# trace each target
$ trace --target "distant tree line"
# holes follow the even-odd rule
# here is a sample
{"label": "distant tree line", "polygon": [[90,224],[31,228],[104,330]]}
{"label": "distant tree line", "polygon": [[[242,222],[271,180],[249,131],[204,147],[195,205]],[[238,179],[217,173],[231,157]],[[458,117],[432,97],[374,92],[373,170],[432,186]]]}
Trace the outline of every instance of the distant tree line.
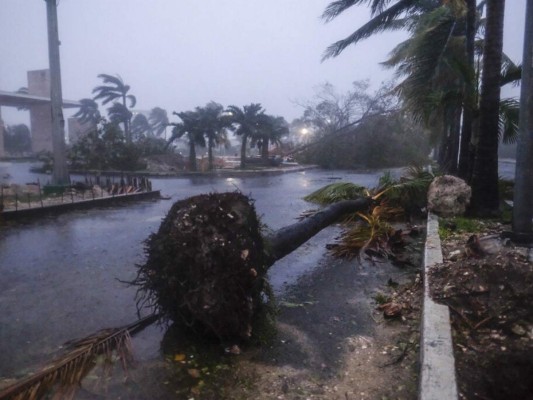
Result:
{"label": "distant tree line", "polygon": [[4,128],[3,135],[4,147],[7,152],[12,155],[22,155],[26,154],[31,153],[32,149],[31,136],[30,130],[27,125],[23,124],[17,124],[15,125],[9,125]]}

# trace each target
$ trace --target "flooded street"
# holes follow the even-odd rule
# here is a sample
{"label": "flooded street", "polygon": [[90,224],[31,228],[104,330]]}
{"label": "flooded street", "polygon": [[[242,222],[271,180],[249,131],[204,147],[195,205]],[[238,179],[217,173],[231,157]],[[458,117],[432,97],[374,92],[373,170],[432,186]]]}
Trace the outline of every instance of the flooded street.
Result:
{"label": "flooded street", "polygon": [[[161,220],[175,200],[202,193],[239,190],[256,200],[256,208],[264,223],[274,230],[292,223],[301,212],[313,206],[301,200],[303,196],[324,185],[341,179],[372,187],[377,183],[378,173],[359,174],[337,171],[310,170],[291,174],[238,178],[213,178],[153,179],[153,187],[172,199],[136,203],[121,207],[77,211],[28,223],[3,226],[0,232],[0,305],[3,311],[0,315],[0,377],[14,376],[41,364],[66,341],[87,335],[101,328],[119,326],[136,320],[135,289],[120,282],[134,279],[136,272],[135,265],[144,261],[143,241],[158,228]],[[288,256],[271,268],[270,277],[276,291],[281,292],[284,286],[295,283],[299,276],[316,266],[316,261],[324,251],[324,247],[314,245],[312,241],[301,247],[299,255]],[[150,357],[157,353],[161,334],[158,328],[153,328],[136,351],[138,357]],[[325,236],[317,235],[315,241],[330,239],[331,233]]]}
{"label": "flooded street", "polygon": [[[343,171],[323,171],[317,169],[278,175],[235,178],[209,177],[153,179],[153,187],[172,200],[145,201],[122,206],[79,211],[33,221],[2,226],[0,230],[0,349],[0,378],[22,377],[51,360],[65,342],[88,335],[102,328],[123,326],[136,320],[135,289],[122,282],[135,278],[136,264],[144,262],[143,241],[158,228],[162,219],[175,201],[197,194],[238,190],[254,199],[257,213],[269,228],[275,230],[293,223],[301,212],[315,207],[301,199],[306,195],[332,182],[347,181],[370,187],[377,185],[381,171],[358,173]],[[401,366],[402,376],[396,369],[383,370],[381,365],[389,362],[388,348],[397,341],[399,326],[384,325],[376,317],[373,297],[391,281],[399,283],[417,270],[402,270],[386,262],[371,263],[332,259],[325,249],[341,231],[334,226],[325,229],[295,251],[273,265],[269,271],[269,279],[282,306],[277,321],[278,339],[272,346],[248,350],[233,365],[236,378],[229,379],[226,395],[214,398],[265,399],[276,398],[287,389],[314,394],[312,398],[331,398],[330,388],[339,386],[350,392],[365,391],[372,398],[381,398],[384,390],[409,395],[416,392],[416,373],[409,368],[416,368],[416,359],[410,360],[408,369]],[[168,382],[169,376],[175,376],[174,366],[165,359],[162,347],[170,341],[171,354],[186,353],[179,340],[175,340],[161,327],[154,325],[133,337],[134,354],[139,363],[126,385],[117,374],[105,396],[82,390],[75,398],[147,399],[190,398],[186,395],[175,397],[182,383]],[[37,178],[17,165],[0,166],[11,170],[11,178],[22,182]],[[514,173],[514,163],[500,163],[500,175],[511,178]]]}

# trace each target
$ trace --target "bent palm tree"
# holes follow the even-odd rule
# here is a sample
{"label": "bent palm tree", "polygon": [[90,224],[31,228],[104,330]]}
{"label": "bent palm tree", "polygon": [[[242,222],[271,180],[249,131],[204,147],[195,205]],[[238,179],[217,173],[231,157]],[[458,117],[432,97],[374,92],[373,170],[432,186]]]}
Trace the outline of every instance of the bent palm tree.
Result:
{"label": "bent palm tree", "polygon": [[148,115],[148,120],[152,128],[154,134],[159,137],[166,132],[166,129],[169,124],[169,120],[168,118],[167,111],[159,107],[154,107],[150,112],[149,117]]}
{"label": "bent palm tree", "polygon": [[[126,126],[127,121],[131,121],[132,115],[131,111],[125,106],[118,102],[114,102],[112,106],[107,109],[108,111],[109,120],[113,123],[117,125],[121,123]],[[128,139],[131,141],[131,137]],[[131,131],[129,135],[131,136]],[[126,135],[126,132],[123,133]]]}
{"label": "bent palm tree", "polygon": [[100,121],[101,117],[100,112],[98,108],[98,104],[93,99],[85,98],[78,101],[81,105],[77,112],[72,116],[78,119],[81,124],[89,123],[95,125]]}
{"label": "bent palm tree", "polygon": [[153,128],[146,116],[140,113],[136,113],[131,122],[131,129],[132,139],[137,140],[145,136],[153,136]]}
{"label": "bent palm tree", "polygon": [[[131,87],[125,84],[119,75],[115,76],[104,74],[99,74],[98,77],[102,79],[104,84],[94,88],[92,92],[96,94],[93,100],[102,100],[102,105],[120,100],[120,104],[126,109],[134,107],[136,103],[136,97],[128,93]],[[131,142],[130,127],[131,116],[123,121],[124,127],[124,132],[127,140]],[[129,102],[129,108],[128,105],[128,100]]]}

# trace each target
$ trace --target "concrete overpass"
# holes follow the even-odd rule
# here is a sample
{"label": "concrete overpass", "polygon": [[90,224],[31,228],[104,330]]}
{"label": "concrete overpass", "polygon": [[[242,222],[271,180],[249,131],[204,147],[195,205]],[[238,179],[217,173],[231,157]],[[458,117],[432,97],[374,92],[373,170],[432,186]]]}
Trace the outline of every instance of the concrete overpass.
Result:
{"label": "concrete overpass", "polygon": [[[32,148],[33,152],[48,151],[52,151],[52,131],[51,110],[50,87],[50,73],[48,69],[43,70],[28,71],[28,93],[21,93],[4,91],[0,90],[0,106],[14,107],[28,109],[30,114],[30,126],[32,138]],[[0,115],[0,157],[5,155],[3,139],[3,133],[4,125]],[[63,108],[75,108],[81,105],[78,101],[63,100]]]}

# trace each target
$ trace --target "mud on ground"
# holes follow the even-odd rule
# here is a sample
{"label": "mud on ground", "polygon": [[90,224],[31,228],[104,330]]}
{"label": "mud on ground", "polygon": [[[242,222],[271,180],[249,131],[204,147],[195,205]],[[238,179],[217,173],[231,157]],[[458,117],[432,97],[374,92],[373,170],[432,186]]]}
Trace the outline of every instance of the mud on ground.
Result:
{"label": "mud on ground", "polygon": [[433,270],[430,276],[431,291],[435,300],[450,307],[459,391],[461,399],[533,399],[533,308],[533,265],[528,259],[528,249],[516,247],[511,243],[502,241],[498,235],[507,227],[495,224],[484,224],[474,238],[470,232],[456,234],[443,242],[444,263]]}
{"label": "mud on ground", "polygon": [[[272,346],[249,350],[239,363],[236,374],[250,377],[253,383],[250,388],[240,385],[231,389],[229,398],[248,399],[417,399],[417,364],[418,356],[420,297],[420,283],[416,273],[412,272],[402,278],[404,285],[396,290],[385,287],[386,279],[377,289],[356,281],[366,274],[372,274],[372,269],[385,267],[379,264],[373,265],[357,264],[353,261],[334,261],[302,281],[281,302],[282,308],[278,321],[278,336]],[[401,309],[401,315],[393,319],[385,319],[373,297],[380,292],[387,304],[397,304]],[[389,273],[397,276],[390,281],[399,280],[402,271],[390,269]]]}
{"label": "mud on ground", "polygon": [[[417,399],[419,325],[421,286],[418,268],[401,269],[386,262],[363,262],[340,260],[325,256],[313,273],[307,275],[278,299],[280,311],[276,321],[274,336],[264,345],[242,347],[240,355],[231,355],[234,350],[229,343],[223,359],[216,355],[221,349],[215,345],[208,346],[186,345],[182,337],[169,339],[166,351],[172,377],[168,381],[180,399],[344,399]],[[396,318],[385,319],[375,299],[396,307]],[[210,350],[213,357],[205,356]]]}
{"label": "mud on ground", "polygon": [[[111,380],[102,385],[96,370],[84,383],[77,399],[203,399],[259,400],[274,399],[340,399],[344,400],[365,399],[416,399],[418,382],[418,352],[421,286],[420,273],[422,243],[418,243],[415,263],[418,267],[400,268],[383,261],[337,260],[325,254],[315,268],[277,298],[279,310],[273,329],[261,332],[264,344],[241,345],[238,350],[232,343],[202,342],[174,326],[165,332],[161,345],[162,358],[142,362],[129,372],[125,382],[123,373],[117,370]],[[396,317],[386,319],[378,303],[384,303],[387,309],[394,309]]]}

